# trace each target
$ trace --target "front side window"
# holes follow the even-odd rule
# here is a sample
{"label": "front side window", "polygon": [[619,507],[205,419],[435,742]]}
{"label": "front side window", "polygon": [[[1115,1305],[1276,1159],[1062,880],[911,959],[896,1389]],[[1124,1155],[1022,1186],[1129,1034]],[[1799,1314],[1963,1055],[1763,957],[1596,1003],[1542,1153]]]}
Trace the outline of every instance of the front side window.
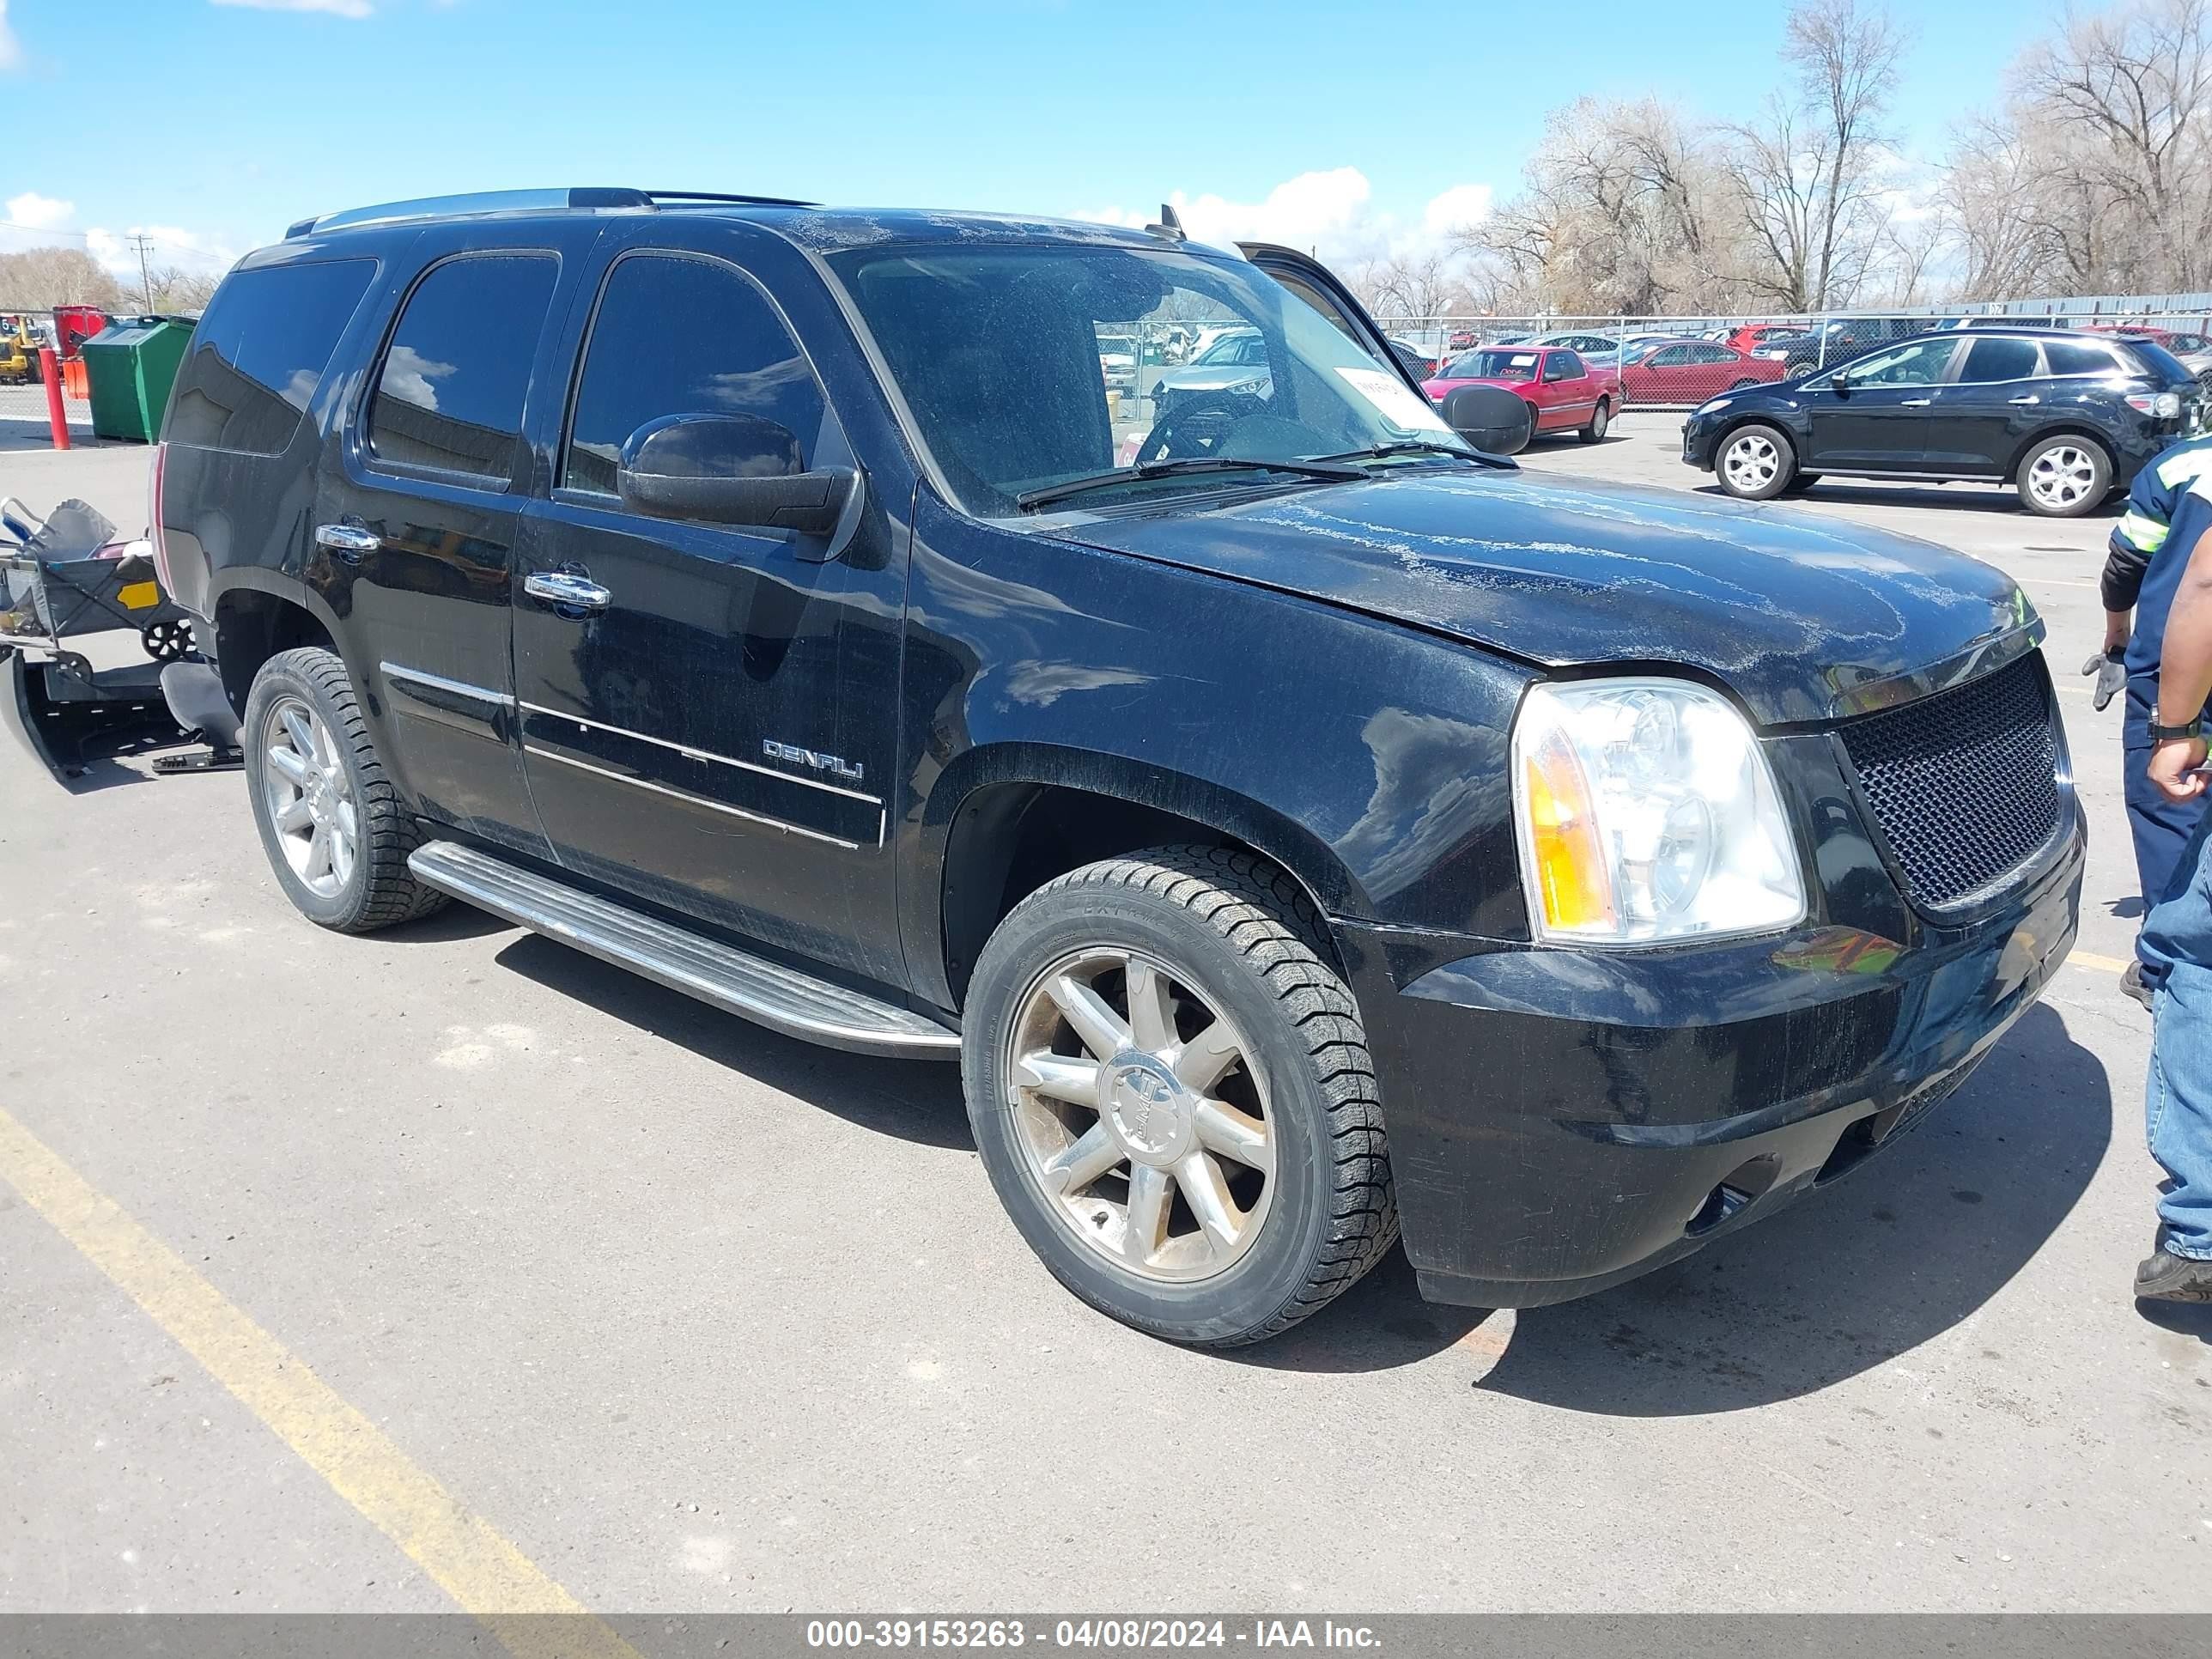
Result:
{"label": "front side window", "polygon": [[[981,516],[1011,515],[1024,495],[1141,461],[1292,461],[1368,450],[1417,437],[1449,444],[1452,434],[1426,400],[1297,295],[1250,264],[1194,250],[1143,246],[1005,245],[855,247],[828,260],[869,329],[921,441],[961,506]],[[1102,387],[1097,340],[1105,331],[1145,341],[1133,386]],[[1148,343],[1186,326],[1222,330],[1191,364],[1171,366]],[[1170,488],[1170,478],[1131,479],[1129,489]],[[1517,353],[1533,375],[1540,353]]]}
{"label": "front side window", "polygon": [[[748,415],[773,422],[792,434],[803,465],[812,464],[822,436],[827,405],[811,369],[784,323],[757,287],[732,267],[702,258],[647,253],[621,259],[607,277],[587,343],[561,481],[568,487],[613,495],[623,448],[642,427],[685,415]],[[1098,350],[1092,342],[1091,377],[1098,381]]]}
{"label": "front side window", "polygon": [[1648,359],[1648,366],[1653,368],[1671,368],[1686,365],[1691,360],[1691,348],[1679,345],[1662,348]]}
{"label": "front side window", "polygon": [[1910,343],[1874,354],[1848,367],[1848,376],[1850,385],[1868,386],[1917,386],[1932,385],[1942,379],[1958,343],[1950,339],[1926,339]]}
{"label": "front side window", "polygon": [[406,301],[381,366],[368,422],[369,447],[380,459],[507,482],[514,476],[525,399],[559,264],[552,254],[468,254],[433,267]]}
{"label": "front side window", "polygon": [[2039,353],[2034,343],[1986,336],[1972,341],[1960,379],[1966,383],[1988,383],[2027,379],[2038,374]]}

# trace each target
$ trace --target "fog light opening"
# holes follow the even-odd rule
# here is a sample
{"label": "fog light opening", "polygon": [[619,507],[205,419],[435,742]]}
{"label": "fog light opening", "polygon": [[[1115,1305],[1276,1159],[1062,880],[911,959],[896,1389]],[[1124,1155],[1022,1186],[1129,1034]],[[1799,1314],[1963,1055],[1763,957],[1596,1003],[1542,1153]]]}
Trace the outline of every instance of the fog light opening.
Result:
{"label": "fog light opening", "polygon": [[1747,1161],[1714,1187],[1685,1228],[1686,1236],[1697,1237],[1707,1234],[1735,1217],[1771,1186],[1778,1167],[1777,1160],[1770,1154]]}

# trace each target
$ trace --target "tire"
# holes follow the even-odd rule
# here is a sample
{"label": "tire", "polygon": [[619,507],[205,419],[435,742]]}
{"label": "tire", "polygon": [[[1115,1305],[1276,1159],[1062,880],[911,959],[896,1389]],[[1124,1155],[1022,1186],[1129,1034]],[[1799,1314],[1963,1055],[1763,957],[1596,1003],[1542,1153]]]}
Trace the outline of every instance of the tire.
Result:
{"label": "tire", "polygon": [[1725,436],[1715,455],[1715,473],[1722,489],[1729,495],[1747,500],[1771,500],[1788,489],[1797,471],[1794,447],[1786,434],[1774,426],[1754,422],[1735,428]]}
{"label": "tire", "polygon": [[2023,504],[2032,514],[2055,518],[2075,518],[2095,509],[2111,491],[2112,467],[2108,454],[2096,441],[2074,434],[2061,434],[2038,442],[2022,455],[2016,475],[2016,489]]}
{"label": "tire", "polygon": [[1802,471],[1795,474],[1782,493],[1791,495],[1802,495],[1820,481],[1822,475]]}
{"label": "tire", "polygon": [[[1097,863],[1061,877],[1018,903],[985,944],[969,990],[963,1065],[969,1116],[984,1167],[1018,1230],[1054,1276],[1090,1305],[1139,1330],[1179,1343],[1225,1348],[1276,1335],[1322,1308],[1370,1270],[1398,1237],[1397,1217],[1375,1078],[1355,1000],[1332,965],[1321,920],[1290,878],[1254,854],[1220,848],[1177,845]],[[1139,1186],[1165,1195],[1154,1228],[1139,1231]],[[1066,1017],[1087,987],[1096,1003],[1087,1040]],[[1153,1018],[1129,1020],[1133,989],[1149,984]],[[1060,1088],[1091,1100],[1075,1104],[1036,1085],[1053,1066]]]}
{"label": "tire", "polygon": [[1578,432],[1579,440],[1585,444],[1595,444],[1604,441],[1609,426],[1610,410],[1608,401],[1601,398],[1595,405],[1591,419]]}
{"label": "tire", "polygon": [[[447,896],[414,880],[405,861],[422,838],[378,757],[344,666],[333,653],[318,647],[281,652],[263,665],[253,681],[240,731],[250,799],[258,830],[279,884],[301,913],[320,926],[349,933],[365,933],[425,916],[444,907]],[[341,859],[327,850],[348,821],[352,823],[351,856]],[[313,751],[298,781],[288,769],[306,756],[297,732],[304,726]],[[279,811],[294,808],[307,821],[280,825]],[[279,808],[278,797],[289,797],[290,808]]]}

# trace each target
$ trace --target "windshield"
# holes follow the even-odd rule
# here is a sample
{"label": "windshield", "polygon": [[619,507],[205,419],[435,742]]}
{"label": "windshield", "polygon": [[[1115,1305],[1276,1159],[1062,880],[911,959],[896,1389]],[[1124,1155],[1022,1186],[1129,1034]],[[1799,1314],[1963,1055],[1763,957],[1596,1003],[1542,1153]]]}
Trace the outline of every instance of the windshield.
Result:
{"label": "windshield", "polygon": [[[1018,496],[1119,466],[1182,459],[1287,461],[1361,451],[1417,437],[1450,441],[1450,429],[1395,369],[1377,362],[1313,307],[1253,266],[1224,257],[1170,248],[997,246],[853,249],[829,258],[873,335],[922,441],[962,507],[981,517],[1012,516]],[[1207,327],[1226,327],[1191,366],[1243,365],[1233,375],[1197,376],[1164,363],[1152,343]],[[1109,388],[1100,369],[1103,339],[1139,342],[1137,374]],[[1172,478],[1129,479],[1127,490],[1176,489]]]}
{"label": "windshield", "polygon": [[1451,362],[1439,379],[1484,379],[1520,382],[1534,380],[1540,355],[1532,350],[1485,349],[1469,353]]}

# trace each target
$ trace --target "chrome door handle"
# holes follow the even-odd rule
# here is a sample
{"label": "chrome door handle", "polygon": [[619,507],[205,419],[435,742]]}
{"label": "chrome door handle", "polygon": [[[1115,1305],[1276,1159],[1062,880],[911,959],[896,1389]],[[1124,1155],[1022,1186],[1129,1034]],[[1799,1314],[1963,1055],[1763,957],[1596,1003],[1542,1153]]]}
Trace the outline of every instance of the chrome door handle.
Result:
{"label": "chrome door handle", "polygon": [[1928,398],[1903,400],[1899,407],[1919,407],[1927,406],[1933,401]]}
{"label": "chrome door handle", "polygon": [[2011,404],[2021,405],[2039,404],[2039,396],[2033,394],[2013,397],[2007,401]]}
{"label": "chrome door handle", "polygon": [[566,610],[590,612],[605,611],[613,598],[609,589],[582,574],[568,571],[532,572],[526,579],[523,588],[526,595]]}
{"label": "chrome door handle", "polygon": [[363,556],[379,550],[381,546],[380,537],[361,525],[342,523],[319,525],[313,532],[317,545],[333,552],[349,563],[358,562]]}

